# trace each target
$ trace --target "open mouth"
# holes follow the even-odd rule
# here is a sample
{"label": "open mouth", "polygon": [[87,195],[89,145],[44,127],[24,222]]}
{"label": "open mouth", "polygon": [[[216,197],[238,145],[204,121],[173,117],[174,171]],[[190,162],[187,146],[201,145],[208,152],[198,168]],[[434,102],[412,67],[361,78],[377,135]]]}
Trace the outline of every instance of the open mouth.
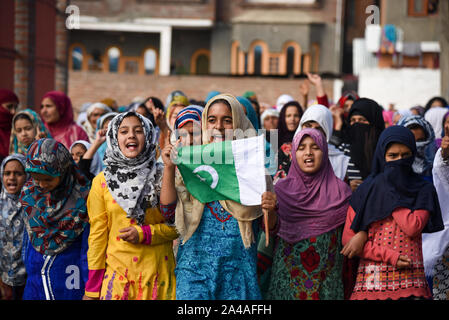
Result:
{"label": "open mouth", "polygon": [[138,146],[138,144],[134,142],[131,142],[126,144],[126,148],[130,151],[136,151]]}
{"label": "open mouth", "polygon": [[314,159],[310,158],[307,159],[306,160],[305,158],[304,163],[306,167],[313,167],[314,165]]}

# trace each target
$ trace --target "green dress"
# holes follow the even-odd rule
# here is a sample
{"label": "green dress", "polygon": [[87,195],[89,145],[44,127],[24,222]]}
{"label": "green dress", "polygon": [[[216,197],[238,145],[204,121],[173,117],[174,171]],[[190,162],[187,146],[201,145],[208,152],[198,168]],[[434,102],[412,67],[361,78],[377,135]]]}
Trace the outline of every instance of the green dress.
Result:
{"label": "green dress", "polygon": [[278,237],[274,255],[270,281],[267,295],[267,299],[274,300],[304,300],[308,299],[319,300],[342,300],[344,297],[344,293],[342,277],[343,257],[340,253],[342,247],[341,243],[342,231],[342,226],[318,236],[302,240],[295,244],[290,244]]}

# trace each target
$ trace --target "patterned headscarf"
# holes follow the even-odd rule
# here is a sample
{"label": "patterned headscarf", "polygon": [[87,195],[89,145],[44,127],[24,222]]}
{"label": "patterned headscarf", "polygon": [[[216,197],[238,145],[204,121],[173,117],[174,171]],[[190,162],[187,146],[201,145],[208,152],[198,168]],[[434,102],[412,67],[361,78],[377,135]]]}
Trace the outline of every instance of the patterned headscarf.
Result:
{"label": "patterned headscarf", "polygon": [[[135,112],[127,112],[115,116],[108,125],[107,138],[107,147],[104,159],[105,168],[104,173],[109,190],[114,199],[127,214],[127,218],[134,218],[141,226],[144,221],[146,208],[157,207],[159,203],[160,188],[163,168],[162,164],[156,162],[156,149],[157,137],[155,129],[148,119]],[[140,120],[144,131],[145,139],[145,145],[143,151],[135,158],[130,159],[124,156],[119,146],[117,137],[119,128],[124,118],[134,116]]]}
{"label": "patterned headscarf", "polygon": [[25,185],[20,196],[20,201],[23,207],[25,223],[31,243],[36,250],[43,254],[54,255],[64,251],[84,230],[88,223],[88,218],[86,202],[90,187],[90,182],[81,172],[64,145],[52,139],[41,139],[34,142],[29,148],[26,159],[26,172],[33,172],[61,178],[60,183],[54,190],[45,192],[30,179]]}
{"label": "patterned headscarf", "polygon": [[431,171],[433,160],[426,156],[426,149],[428,145],[434,142],[435,138],[435,134],[431,124],[427,121],[421,116],[415,115],[411,115],[413,116],[404,117],[400,119],[397,125],[402,126],[409,128],[410,126],[415,124],[420,126],[425,132],[426,140],[422,141],[417,141],[416,146],[417,152],[412,167],[416,173],[421,174]]}
{"label": "patterned headscarf", "polygon": [[12,121],[13,124],[11,132],[10,144],[10,148],[9,153],[18,153],[26,155],[27,153],[28,146],[25,146],[18,141],[17,136],[14,125],[16,120],[18,116],[22,115],[27,117],[27,118],[31,123],[33,127],[36,131],[36,139],[41,133],[45,133],[47,138],[52,138],[50,133],[45,126],[39,115],[34,111],[30,109],[26,109],[15,114]]}

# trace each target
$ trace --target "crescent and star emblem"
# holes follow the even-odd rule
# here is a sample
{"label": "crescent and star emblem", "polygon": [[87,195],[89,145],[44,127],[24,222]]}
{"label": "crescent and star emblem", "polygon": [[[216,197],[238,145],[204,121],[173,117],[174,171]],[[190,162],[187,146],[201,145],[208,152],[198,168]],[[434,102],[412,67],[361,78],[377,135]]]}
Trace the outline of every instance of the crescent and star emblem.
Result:
{"label": "crescent and star emblem", "polygon": [[193,172],[201,181],[205,182],[207,180],[196,173],[203,171],[209,173],[212,178],[212,182],[210,186],[213,189],[215,189],[217,185],[219,180],[219,176],[217,171],[212,167],[208,165],[201,165],[194,169]]}

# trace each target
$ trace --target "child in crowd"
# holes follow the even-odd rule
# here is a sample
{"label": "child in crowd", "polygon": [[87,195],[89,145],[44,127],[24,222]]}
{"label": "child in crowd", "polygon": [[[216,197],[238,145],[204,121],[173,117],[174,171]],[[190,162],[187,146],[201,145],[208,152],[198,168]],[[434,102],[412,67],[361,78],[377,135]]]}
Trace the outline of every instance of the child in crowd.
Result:
{"label": "child in crowd", "polygon": [[1,299],[8,300],[21,300],[26,279],[26,271],[21,256],[24,225],[20,203],[18,201],[21,190],[28,177],[25,171],[25,156],[21,154],[12,154],[5,158],[1,164],[0,173],[2,181],[2,189],[0,195],[0,271],[1,277],[0,281]]}
{"label": "child in crowd", "polygon": [[27,274],[27,279],[23,297],[24,300],[78,300],[82,299],[84,288],[88,273],[87,266],[87,241],[89,233],[89,224],[86,203],[90,186],[90,182],[81,172],[68,151],[62,144],[52,139],[41,139],[32,143],[27,152],[26,165],[26,171],[33,177],[25,185],[20,196],[20,202],[23,210],[25,223],[23,258]]}

